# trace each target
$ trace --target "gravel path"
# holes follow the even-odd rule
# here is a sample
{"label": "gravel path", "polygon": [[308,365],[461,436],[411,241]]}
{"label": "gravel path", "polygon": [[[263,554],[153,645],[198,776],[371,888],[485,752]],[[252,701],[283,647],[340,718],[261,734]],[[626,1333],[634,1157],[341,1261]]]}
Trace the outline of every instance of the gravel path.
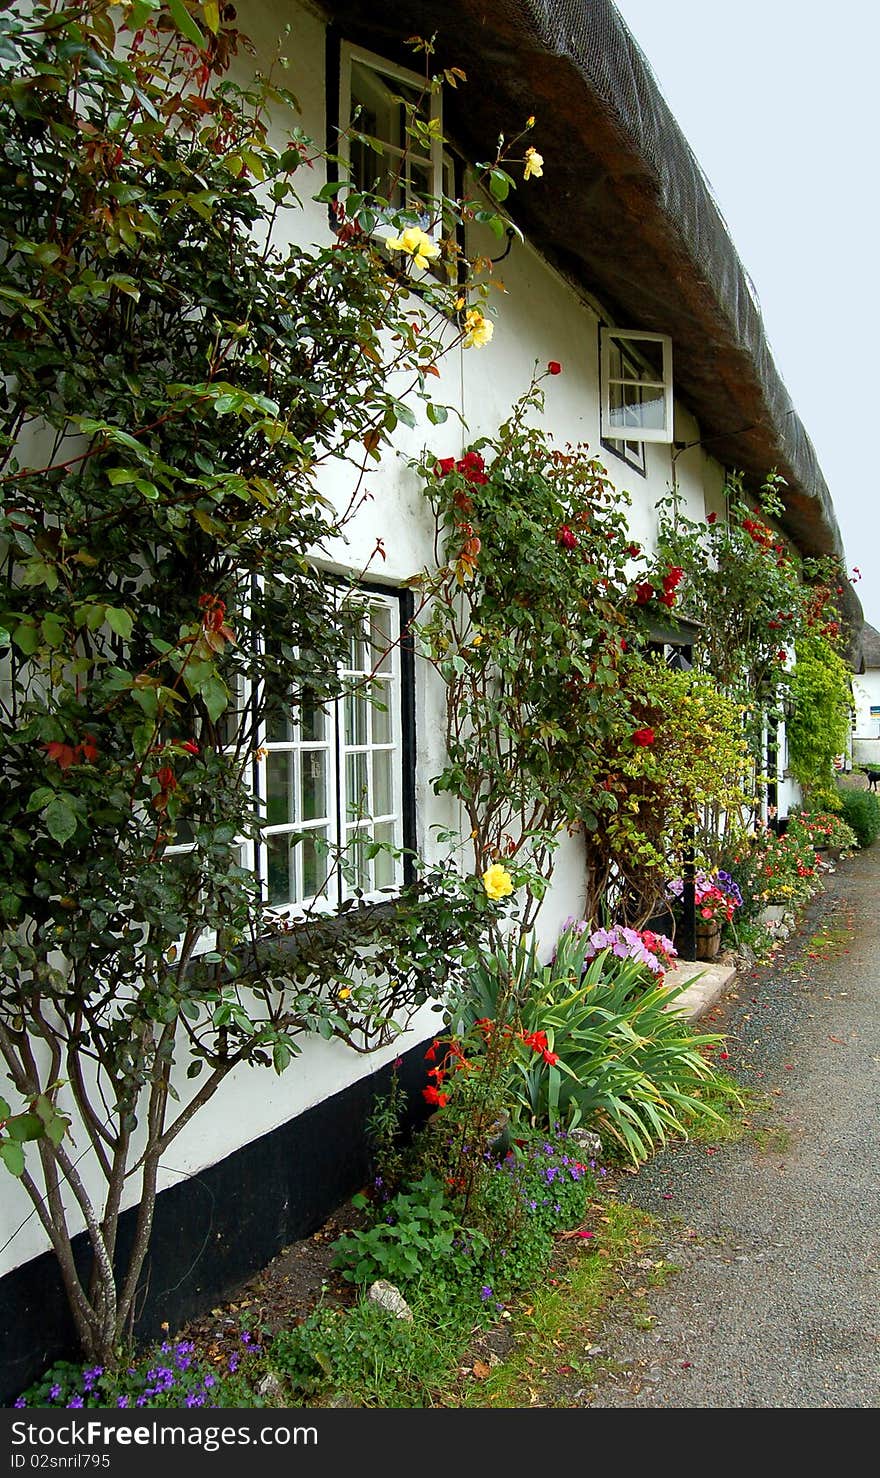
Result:
{"label": "gravel path", "polygon": [[682,1269],[647,1298],[652,1328],[635,1330],[622,1313],[600,1336],[602,1353],[613,1370],[579,1393],[578,1404],[600,1407],[662,1407],[877,1408],[880,1404],[880,851],[880,843],[837,865],[791,939],[770,964],[741,972],[718,1012],[699,1024],[728,1032],[729,1067],[740,1084],[767,1096],[772,1112],[757,1116],[770,1128],[735,1143],[687,1144],[659,1155],[635,1175],[622,1177],[618,1196],[663,1219],[662,1256]]}

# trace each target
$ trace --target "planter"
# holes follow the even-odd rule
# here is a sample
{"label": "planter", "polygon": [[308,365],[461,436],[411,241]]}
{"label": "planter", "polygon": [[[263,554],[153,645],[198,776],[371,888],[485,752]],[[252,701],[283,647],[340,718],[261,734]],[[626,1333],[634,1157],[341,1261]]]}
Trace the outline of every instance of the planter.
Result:
{"label": "planter", "polygon": [[697,919],[695,926],[695,954],[697,959],[706,960],[714,958],[720,950],[722,928],[721,920],[705,920]]}

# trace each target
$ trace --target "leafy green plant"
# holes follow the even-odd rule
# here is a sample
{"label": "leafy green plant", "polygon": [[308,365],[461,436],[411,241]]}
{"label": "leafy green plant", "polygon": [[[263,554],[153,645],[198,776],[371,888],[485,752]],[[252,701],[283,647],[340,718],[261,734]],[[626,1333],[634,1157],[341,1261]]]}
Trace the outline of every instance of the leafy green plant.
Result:
{"label": "leafy green plant", "polygon": [[[404,245],[392,271],[372,237],[376,207],[339,178],[316,194],[340,227],[315,246],[302,245],[300,185],[323,153],[299,128],[296,98],[273,78],[230,66],[248,47],[231,7],[206,7],[203,32],[183,4],[13,1],[0,14],[0,321],[1,641],[9,696],[0,711],[3,774],[0,851],[0,1056],[22,1102],[44,1102],[61,1079],[78,1137],[4,1138],[4,1159],[23,1187],[57,1256],[82,1350],[109,1369],[129,1339],[153,1221],[159,1165],[178,1135],[241,1064],[287,1069],[312,1033],[367,1051],[394,1038],[416,1006],[438,989],[461,939],[461,900],[423,871],[394,918],[351,898],[344,932],[315,917],[294,931],[274,917],[245,854],[261,845],[263,822],[250,779],[266,732],[296,711],[319,712],[353,690],[341,673],[363,617],[360,572],[331,582],[320,562],[358,510],[363,473],[414,414],[445,351],[469,337],[455,306],[475,281],[457,247],[443,281],[423,273],[406,241],[426,239],[414,211],[388,211]],[[130,1255],[117,1240],[122,1205],[137,1205]],[[352,870],[339,848],[327,847],[327,872]],[[322,492],[329,464],[342,491],[336,506]],[[73,1254],[79,1224],[90,1242],[86,1265]],[[179,1098],[175,1064],[193,1081]],[[84,1144],[95,1176],[79,1173]]]}
{"label": "leafy green plant", "polygon": [[818,632],[807,632],[796,641],[796,659],[791,681],[792,710],[787,720],[790,768],[813,808],[838,809],[838,799],[834,779],[834,759],[846,751],[850,733],[852,710],[851,674],[846,664],[827,637]]}
{"label": "leafy green plant", "polygon": [[840,804],[842,818],[855,835],[859,848],[869,848],[880,834],[880,800],[873,793],[848,787],[838,786],[837,791],[837,798]]}
{"label": "leafy green plant", "polygon": [[[541,966],[534,940],[520,947],[517,1031],[512,1034],[514,1052],[502,1086],[515,1117],[548,1130],[555,1125],[592,1127],[616,1142],[638,1164],[671,1135],[686,1135],[689,1118],[702,1115],[701,1088],[714,1072],[701,1054],[701,1048],[721,1042],[717,1034],[694,1034],[675,1010],[675,992],[653,983],[647,967],[630,958],[620,959],[605,949],[588,962],[589,935],[569,928],[561,934],[553,960]],[[477,990],[472,1000],[457,1005],[459,1024],[482,1015],[492,1019],[494,972],[484,967],[472,976]]]}
{"label": "leafy green plant", "polygon": [[[440,1274],[461,1257],[464,1249],[467,1256],[478,1255],[483,1239],[464,1228],[455,1209],[449,1202],[443,1184],[429,1172],[381,1205],[379,1217],[367,1228],[346,1233],[333,1244],[334,1265],[341,1268],[346,1279],[360,1284],[383,1278],[406,1285],[433,1271]],[[351,1203],[360,1209],[368,1209],[371,1202],[359,1194]]]}

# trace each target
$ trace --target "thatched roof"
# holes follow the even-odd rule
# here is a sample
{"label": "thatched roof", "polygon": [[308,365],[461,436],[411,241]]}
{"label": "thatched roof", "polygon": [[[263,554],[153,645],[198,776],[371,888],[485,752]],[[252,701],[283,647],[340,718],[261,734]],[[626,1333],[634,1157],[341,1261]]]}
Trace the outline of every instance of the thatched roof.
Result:
{"label": "thatched roof", "polygon": [[860,662],[857,668],[858,672],[865,672],[871,669],[880,669],[880,633],[872,626],[866,622],[862,625],[860,641]]}
{"label": "thatched roof", "polygon": [[[412,66],[412,53],[401,44],[408,35],[436,36],[432,70],[457,65],[467,70],[468,83],[445,96],[445,131],[469,159],[485,158],[499,134],[516,135],[530,113],[538,120],[530,140],[545,157],[544,177],[506,202],[526,235],[547,257],[604,303],[619,325],[668,332],[674,338],[676,391],[697,417],[706,449],[756,487],[772,469],[786,479],[784,529],[803,555],[837,555],[845,566],[845,553],[830,494],[811,442],[773,362],[753,289],[701,170],[653,78],[644,57],[611,0],[419,0],[408,0],[405,10],[348,0],[328,0],[328,8],[349,38]],[[862,608],[849,582],[844,583],[843,602],[852,662],[856,661]]]}

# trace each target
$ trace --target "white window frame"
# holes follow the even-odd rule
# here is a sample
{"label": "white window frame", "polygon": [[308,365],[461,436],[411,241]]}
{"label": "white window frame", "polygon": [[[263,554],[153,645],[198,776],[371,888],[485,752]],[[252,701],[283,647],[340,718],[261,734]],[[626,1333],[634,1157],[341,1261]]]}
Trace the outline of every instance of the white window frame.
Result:
{"label": "white window frame", "polygon": [[[403,699],[400,642],[400,599],[398,591],[357,591],[351,598],[363,604],[368,612],[380,609],[386,613],[389,644],[387,657],[370,659],[367,653],[359,664],[340,668],[340,677],[356,685],[355,690],[327,703],[324,713],[324,738],[304,738],[293,706],[289,718],[289,738],[272,740],[261,727],[254,771],[254,803],[263,822],[255,859],[264,903],[275,917],[295,919],[314,914],[335,915],[342,904],[354,898],[357,884],[348,880],[331,854],[363,827],[375,841],[375,827],[391,833],[380,838],[392,849],[365,861],[370,876],[360,879],[362,903],[386,901],[401,889],[404,881],[403,858],[398,854],[405,841]],[[329,875],[328,893],[307,893],[303,881],[302,847],[293,843],[294,898],[273,903],[269,894],[269,846],[271,838],[313,831],[322,832],[331,850],[326,859]],[[289,753],[293,758],[293,819],[267,824],[269,764],[272,756]],[[304,819],[301,814],[303,757],[318,750],[325,754],[325,813],[321,817]],[[376,756],[389,754],[391,810],[375,814]],[[355,805],[348,793],[348,773],[355,768],[365,771],[367,808],[362,815],[351,815]],[[388,689],[384,712],[377,709],[356,680]],[[350,703],[352,721],[366,722],[361,737],[345,732]],[[376,866],[380,859],[391,874],[377,883]],[[376,728],[388,726],[388,738],[376,738]],[[356,757],[364,756],[362,767]]]}
{"label": "white window frame", "polygon": [[[672,339],[668,334],[639,330],[621,329],[603,325],[600,330],[600,437],[606,441],[672,443],[674,436],[674,411],[672,357]],[[646,426],[638,422],[622,425],[612,420],[611,389],[613,385],[638,383],[646,389],[662,391],[663,423],[660,427]],[[640,343],[660,344],[662,355],[662,379],[643,361],[644,373],[638,381],[611,375],[611,351],[615,343],[630,345],[637,351]],[[636,357],[631,351],[627,356],[631,363]]]}
{"label": "white window frame", "polygon": [[[364,48],[342,40],[340,48],[339,91],[339,129],[338,154],[346,177],[350,179],[351,170],[349,130],[352,126],[352,98],[351,75],[353,62],[370,70],[383,80],[397,82],[422,91],[426,85],[425,78]],[[442,98],[440,91],[429,90],[425,98],[425,108],[431,121],[436,123],[436,136],[432,138],[430,155],[426,157],[415,153],[414,141],[405,139],[402,145],[371,135],[354,123],[355,132],[361,132],[404,161],[409,157],[430,168],[430,196],[437,201],[443,190]],[[436,240],[442,235],[442,222],[439,218],[424,221],[423,229]],[[383,236],[395,234],[397,229],[390,220],[382,220],[377,226],[375,235]],[[404,200],[390,215],[413,207]],[[377,166],[381,157],[377,152]]]}

